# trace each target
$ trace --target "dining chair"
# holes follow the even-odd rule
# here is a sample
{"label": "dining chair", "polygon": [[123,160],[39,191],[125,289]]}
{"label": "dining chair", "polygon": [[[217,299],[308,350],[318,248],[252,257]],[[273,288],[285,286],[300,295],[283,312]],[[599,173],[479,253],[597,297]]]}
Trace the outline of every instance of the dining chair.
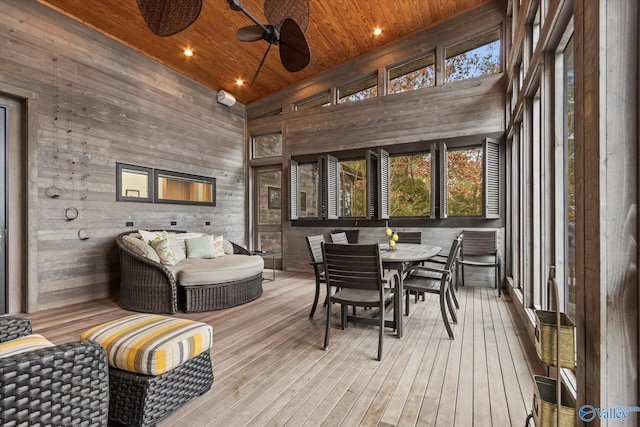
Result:
{"label": "dining chair", "polygon": [[[460,256],[461,243],[462,239],[462,232],[456,238],[459,242],[457,253],[455,254],[452,267],[451,268],[452,274],[451,285],[452,285],[450,289],[453,302],[455,307],[459,309],[459,305],[456,294],[458,290],[458,264]],[[438,264],[445,265],[448,259],[448,255],[438,254],[429,260],[428,263],[433,263]]]}
{"label": "dining chair", "polygon": [[[464,287],[465,279],[465,266],[470,267],[482,267],[495,269],[495,287],[499,292],[499,296],[501,296],[500,276],[500,253],[497,244],[497,238],[496,231],[464,230],[462,234],[462,242],[458,264],[462,270],[462,284]],[[482,259],[477,258],[482,257]]]}
{"label": "dining chair", "polygon": [[409,316],[410,296],[410,291],[416,292],[438,294],[439,296],[441,314],[445,327],[450,338],[454,338],[453,332],[448,319],[447,307],[453,323],[457,323],[457,316],[452,303],[451,288],[452,268],[461,243],[459,239],[455,239],[452,243],[447,260],[442,268],[431,266],[414,265],[409,270],[407,276],[404,280],[404,290],[406,291],[405,310],[405,314]]}
{"label": "dining chair", "polygon": [[339,244],[349,244],[349,243],[346,232],[339,232],[337,233],[331,233],[330,235],[332,242],[332,243]]}
{"label": "dining chair", "polygon": [[399,231],[396,233],[398,236],[398,243],[405,243],[422,244],[422,231]]}
{"label": "dining chair", "polygon": [[310,256],[310,264],[314,269],[316,286],[314,300],[309,317],[313,318],[318,303],[321,284],[326,283],[326,279],[324,271],[324,267],[322,249],[322,244],[325,240],[323,235],[314,235],[305,237]]}
{"label": "dining chair", "polygon": [[[377,325],[379,329],[378,351],[377,360],[381,360],[383,349],[383,339],[385,323],[385,301],[393,296],[394,289],[384,287],[385,282],[391,282],[395,279],[399,280],[395,271],[383,277],[383,272],[379,244],[367,244],[349,245],[330,243],[323,243],[322,248],[326,278],[327,295],[330,295],[326,311],[326,325],[324,345],[323,349],[328,350],[333,303],[341,304],[341,326],[343,330],[349,321]],[[376,318],[352,315],[348,317],[348,306],[359,307],[378,307],[380,311]],[[395,322],[401,314],[394,311]],[[331,296],[331,288],[335,288],[336,292]]]}

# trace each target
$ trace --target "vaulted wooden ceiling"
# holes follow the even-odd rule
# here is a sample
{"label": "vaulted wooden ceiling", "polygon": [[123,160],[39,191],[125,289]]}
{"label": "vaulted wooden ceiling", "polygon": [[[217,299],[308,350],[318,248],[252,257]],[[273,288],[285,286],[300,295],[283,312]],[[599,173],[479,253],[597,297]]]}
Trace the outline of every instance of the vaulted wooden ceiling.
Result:
{"label": "vaulted wooden ceiling", "polygon": [[[309,26],[305,34],[311,49],[311,62],[304,70],[292,74],[283,68],[276,47],[271,50],[260,73],[251,88],[249,84],[268,46],[263,40],[249,43],[237,41],[236,29],[253,24],[243,13],[231,11],[227,0],[203,0],[202,12],[194,24],[178,34],[168,37],[158,37],[149,30],[141,16],[135,0],[37,0],[42,3],[126,45],[215,90],[225,90],[233,94],[240,102],[246,104],[405,36],[495,0],[310,0],[310,17]],[[267,23],[263,10],[263,0],[243,0],[244,7],[261,22]],[[193,57],[187,58],[182,53],[186,47],[196,52]],[[377,26],[384,32],[378,37],[373,37],[373,31]],[[240,87],[235,84],[239,78],[246,83]]]}

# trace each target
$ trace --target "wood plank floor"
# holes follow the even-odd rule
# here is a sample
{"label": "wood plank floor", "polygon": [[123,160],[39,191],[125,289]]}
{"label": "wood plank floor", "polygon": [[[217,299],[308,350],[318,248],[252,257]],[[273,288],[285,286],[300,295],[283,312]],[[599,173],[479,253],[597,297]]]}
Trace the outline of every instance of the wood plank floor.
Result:
{"label": "wood plank floor", "polygon": [[[352,325],[340,331],[336,305],[329,351],[321,350],[324,333],[324,311],[320,306],[313,320],[308,317],[315,284],[312,275],[278,271],[277,281],[264,283],[264,296],[246,305],[216,312],[175,315],[208,323],[214,326],[214,344],[212,358],[215,381],[209,392],[187,404],[160,422],[158,426],[339,426],[496,426],[523,425],[533,400],[532,374],[544,374],[543,368],[536,363],[535,350],[520,342],[519,336],[524,334],[506,298],[499,298],[493,288],[467,286],[459,290],[458,324],[453,326],[455,339],[449,340],[441,320],[436,295],[427,295],[425,302],[411,303],[411,314],[404,318],[404,337],[398,340],[390,329],[385,333],[383,361],[376,361],[377,335],[375,327]],[[56,343],[74,340],[88,327],[129,314],[110,299],[25,315],[32,321],[33,329]]]}

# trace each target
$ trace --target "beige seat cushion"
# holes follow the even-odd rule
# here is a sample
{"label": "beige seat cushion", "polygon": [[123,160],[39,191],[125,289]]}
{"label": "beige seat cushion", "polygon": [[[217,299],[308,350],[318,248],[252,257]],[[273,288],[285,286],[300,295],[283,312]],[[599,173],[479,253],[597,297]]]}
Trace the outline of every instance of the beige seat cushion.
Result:
{"label": "beige seat cushion", "polygon": [[264,262],[262,257],[237,254],[234,254],[210,259],[187,259],[169,268],[177,279],[178,283],[183,286],[188,286],[210,284],[215,284],[247,279],[261,273],[264,268]]}
{"label": "beige seat cushion", "polygon": [[24,336],[0,344],[0,358],[12,356],[21,353],[54,346],[55,345],[41,335],[37,334],[31,334]]}
{"label": "beige seat cushion", "polygon": [[158,375],[173,369],[190,359],[211,348],[213,337],[213,328],[207,324],[191,320],[151,314],[137,314],[99,325],[87,331],[81,335],[81,339],[90,339],[98,342],[107,352],[110,366],[131,372],[148,375]]}

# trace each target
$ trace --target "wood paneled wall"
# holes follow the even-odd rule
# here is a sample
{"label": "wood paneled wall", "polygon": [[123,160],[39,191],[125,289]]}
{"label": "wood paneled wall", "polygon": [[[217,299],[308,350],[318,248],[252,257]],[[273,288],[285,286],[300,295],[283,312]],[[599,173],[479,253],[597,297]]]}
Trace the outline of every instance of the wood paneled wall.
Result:
{"label": "wood paneled wall", "polygon": [[[249,135],[282,132],[284,146],[282,159],[284,188],[288,188],[288,162],[291,157],[305,155],[377,147],[391,148],[404,143],[406,147],[419,142],[450,140],[480,143],[483,136],[491,135],[499,137],[505,128],[504,110],[506,91],[506,81],[503,74],[489,76],[407,92],[350,103],[293,112],[292,104],[315,94],[351,83],[375,72],[383,77],[386,68],[420,56],[499,26],[505,18],[506,5],[498,2],[481,7],[473,12],[461,15],[443,24],[429,28],[330,70],[280,92],[247,105]],[[283,264],[287,271],[312,271],[304,236],[316,234],[328,234],[334,227],[292,227],[285,209],[283,245]],[[425,240],[448,248],[460,227],[423,228]],[[382,235],[382,229],[363,227],[362,233],[372,239]],[[283,206],[288,206],[288,192],[282,191]],[[493,222],[490,226],[479,221],[478,227],[494,227]],[[266,114],[281,109],[283,114],[273,115]]]}
{"label": "wood paneled wall", "polygon": [[[585,404],[603,408],[637,406],[640,398],[638,387],[638,361],[640,346],[637,327],[640,313],[637,303],[639,288],[637,265],[638,255],[638,114],[638,43],[639,5],[635,0],[601,1],[574,2],[576,61],[576,176],[577,186],[576,211],[577,259],[582,261],[577,266],[577,345],[578,407]],[[640,424],[640,414],[631,413],[625,423]]]}
{"label": "wood paneled wall", "polygon": [[[186,229],[222,233],[240,244],[246,244],[246,187],[245,108],[241,103],[229,108],[216,103],[216,93],[152,60],[31,0],[0,0],[0,89],[8,97],[24,98],[28,110],[27,128],[28,200],[29,225],[25,238],[28,260],[27,297],[22,307],[10,307],[11,312],[39,310],[117,294],[119,279],[118,255],[113,238],[127,229],[147,228]],[[212,177],[217,179],[217,207],[198,207],[183,205],[116,202],[116,161]],[[47,197],[47,189],[53,186],[64,189],[59,198]],[[66,208],[76,208],[79,214],[77,220],[65,220]],[[91,238],[82,241],[77,235],[83,229]],[[126,221],[133,221],[134,227],[126,227]]]}

